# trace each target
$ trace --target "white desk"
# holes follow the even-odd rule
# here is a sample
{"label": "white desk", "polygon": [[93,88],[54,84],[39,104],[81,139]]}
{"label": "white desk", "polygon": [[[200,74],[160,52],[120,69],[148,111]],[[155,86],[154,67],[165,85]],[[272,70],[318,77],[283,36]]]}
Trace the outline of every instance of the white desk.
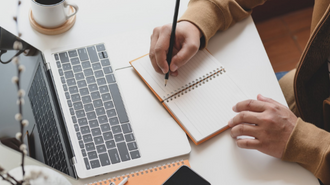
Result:
{"label": "white desk", "polygon": [[[147,0],[133,1],[123,0],[119,1],[109,0],[102,0],[92,1],[82,0],[76,1],[80,8],[76,22],[72,29],[62,35],[49,36],[38,33],[31,28],[28,21],[28,14],[31,0],[24,0],[20,9],[19,28],[23,34],[22,38],[39,49],[44,50],[63,46],[86,39],[97,37],[111,38],[115,42],[117,58],[123,61],[123,66],[129,66],[128,61],[149,52],[149,38],[153,28],[171,22],[174,8],[174,1],[162,0]],[[266,184],[292,184],[307,185],[318,184],[317,180],[311,173],[294,163],[288,163],[265,155],[257,151],[240,149],[235,144],[228,131],[227,131],[196,147],[191,141],[192,152],[188,155],[159,162],[92,178],[77,180],[67,177],[74,184],[85,184],[136,171],[182,159],[189,159],[192,168],[204,177],[212,184],[243,184],[247,185]],[[246,91],[250,98],[256,98],[258,92],[285,104],[284,99],[252,19],[249,18],[237,24],[227,32],[219,33],[210,41],[208,49],[233,74],[234,80]],[[10,31],[16,33],[16,28],[12,18],[16,11],[16,1],[10,0],[2,0],[0,4],[0,25]],[[17,153],[0,146],[0,164],[8,170],[18,166],[20,161]],[[187,7],[188,0],[181,0],[180,16]],[[137,37],[128,35],[122,32],[131,32],[136,30],[141,34]],[[28,158],[25,163],[43,165],[38,162]]]}

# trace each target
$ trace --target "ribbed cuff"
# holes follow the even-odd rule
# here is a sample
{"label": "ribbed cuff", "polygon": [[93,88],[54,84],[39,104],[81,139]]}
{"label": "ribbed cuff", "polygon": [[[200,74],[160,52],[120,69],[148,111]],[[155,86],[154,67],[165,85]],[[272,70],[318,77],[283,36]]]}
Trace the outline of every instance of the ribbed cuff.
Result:
{"label": "ribbed cuff", "polygon": [[[213,3],[209,1],[197,1],[191,0],[186,11],[183,15],[179,20],[180,21],[188,21],[192,23],[198,27],[201,31],[204,37],[201,38],[201,44],[200,49],[202,49],[206,47],[210,38],[224,25],[224,17],[222,14],[221,10]],[[215,11],[209,11],[213,9]]]}

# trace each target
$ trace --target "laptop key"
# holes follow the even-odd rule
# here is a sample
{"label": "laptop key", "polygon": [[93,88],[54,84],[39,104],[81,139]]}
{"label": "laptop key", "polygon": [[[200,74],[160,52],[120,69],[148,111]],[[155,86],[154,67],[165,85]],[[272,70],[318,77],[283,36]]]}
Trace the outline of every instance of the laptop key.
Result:
{"label": "laptop key", "polygon": [[82,72],[78,73],[77,74],[76,72],[75,77],[77,81],[80,80],[84,79],[84,76]]}
{"label": "laptop key", "polygon": [[97,145],[105,143],[104,142],[102,136],[98,136],[100,137],[94,137],[94,143]]}
{"label": "laptop key", "polygon": [[56,62],[58,68],[61,68],[61,63],[60,62]]}
{"label": "laptop key", "polygon": [[77,51],[75,50],[70,50],[72,51],[68,51],[70,58],[75,57],[77,57]]}
{"label": "laptop key", "polygon": [[96,168],[100,167],[100,164],[98,160],[95,160],[90,162],[91,166],[93,169]]}
{"label": "laptop key", "polygon": [[95,108],[102,107],[103,105],[102,100],[98,99],[100,100],[94,100],[93,103]]}
{"label": "laptop key", "polygon": [[126,143],[122,142],[123,143],[118,143],[117,145],[120,156],[122,161],[126,161],[130,160],[130,156],[128,152],[128,150],[126,146]]}
{"label": "laptop key", "polygon": [[89,92],[88,88],[83,88],[79,90],[82,97],[83,96],[90,94],[89,93]]}
{"label": "laptop key", "polygon": [[113,126],[112,129],[113,134],[121,133],[122,131],[120,126],[118,124],[117,126]]}
{"label": "laptop key", "polygon": [[72,116],[73,123],[77,123],[77,120],[75,116]]}
{"label": "laptop key", "polygon": [[100,154],[99,156],[101,163],[102,166],[105,166],[110,165],[110,161],[107,153],[103,153],[105,154]]}
{"label": "laptop key", "polygon": [[67,92],[65,92],[66,99],[70,99],[70,94]]}
{"label": "laptop key", "polygon": [[55,60],[59,60],[59,58],[58,54],[56,54],[54,55],[55,59]]}
{"label": "laptop key", "polygon": [[88,85],[88,87],[90,91],[91,92],[99,90],[98,89],[97,85],[95,84],[90,84],[92,85]]}
{"label": "laptop key", "polygon": [[88,135],[84,135],[83,138],[84,142],[87,143],[94,141],[93,140],[91,134],[86,134]]}
{"label": "laptop key", "polygon": [[74,109],[72,108],[68,109],[70,110],[70,114],[73,115],[74,115]]}
{"label": "laptop key", "polygon": [[92,104],[91,103],[89,104],[85,104],[84,107],[86,112],[89,112],[94,110],[94,108]]}
{"label": "laptop key", "polygon": [[83,61],[88,60],[88,57],[87,52],[85,48],[80,48],[82,49],[78,49],[78,52],[80,60]]}
{"label": "laptop key", "polygon": [[77,118],[80,118],[85,116],[85,114],[84,110],[80,110],[76,111],[76,114]]}
{"label": "laptop key", "polygon": [[131,132],[130,134],[126,134],[125,137],[126,142],[130,142],[135,140],[134,136]]}
{"label": "laptop key", "polygon": [[70,63],[66,63],[68,64],[63,64],[63,66],[62,66],[64,71],[66,71],[71,70],[71,66]]}
{"label": "laptop key", "polygon": [[116,108],[119,119],[121,123],[125,123],[129,121],[125,108],[123,102],[121,95],[119,91],[118,86],[117,84],[110,84],[109,87],[114,103]]}
{"label": "laptop key", "polygon": [[81,150],[83,157],[85,157],[87,156],[85,149],[83,149]]}
{"label": "laptop key", "polygon": [[66,82],[64,77],[61,77],[61,82],[64,83]]}
{"label": "laptop key", "polygon": [[85,147],[87,151],[91,151],[95,150],[95,148],[94,143],[87,143],[89,144],[85,144]]}
{"label": "laptop key", "polygon": [[100,51],[98,52],[103,51],[105,50],[105,48],[104,44],[98,44],[100,45],[96,45],[97,51]]}
{"label": "laptop key", "polygon": [[98,99],[100,99],[100,94],[97,90],[96,92],[92,92],[91,95],[91,96],[93,100]]}
{"label": "laptop key", "polygon": [[141,157],[139,151],[138,150],[130,152],[130,156],[131,154],[132,159],[136,159]]}
{"label": "laptop key", "polygon": [[65,75],[64,74],[62,69],[58,69],[60,77],[61,76]]}
{"label": "laptop key", "polygon": [[96,113],[98,116],[106,114],[105,113],[105,111],[103,107],[102,107],[95,109]]}
{"label": "laptop key", "polygon": [[132,132],[132,130],[130,124],[131,123],[126,123],[128,124],[124,124],[123,123],[122,128],[124,134]]}
{"label": "laptop key", "polygon": [[132,143],[127,143],[128,148],[130,151],[133,150],[137,149],[137,147],[136,142],[130,142]]}
{"label": "laptop key", "polygon": [[[85,76],[88,77],[93,75],[93,70],[91,69],[85,69],[84,72]],[[94,78],[94,80],[95,80],[95,79]]]}
{"label": "laptop key", "polygon": [[88,120],[96,119],[96,115],[94,111],[86,113],[87,115]]}
{"label": "laptop key", "polygon": [[103,133],[104,132],[110,131],[110,126],[107,122],[106,124],[101,125],[101,129]]}
{"label": "laptop key", "polygon": [[99,126],[98,121],[96,120],[93,120],[89,121],[89,124],[91,128],[94,128]]}
{"label": "laptop key", "polygon": [[[75,79],[68,79],[67,82],[68,86],[71,86],[76,85]],[[63,78],[64,80],[64,77],[61,77],[61,80]],[[62,82],[63,82],[63,81],[62,80]],[[64,81],[64,83],[65,83],[65,82]]]}
{"label": "laptop key", "polygon": [[97,63],[93,63],[92,66],[93,70],[97,70],[101,69],[101,65],[98,61]]}
{"label": "laptop key", "polygon": [[108,140],[113,139],[113,134],[110,132],[105,132],[107,133],[103,133],[104,140]]}
{"label": "laptop key", "polygon": [[82,119],[78,119],[78,123],[81,127],[82,126],[89,124],[87,123],[87,119],[85,118],[80,118]]}
{"label": "laptop key", "polygon": [[71,63],[72,65],[76,65],[80,64],[80,60],[77,58],[71,58]]}
{"label": "laptop key", "polygon": [[78,140],[80,140],[82,139],[80,132],[78,132],[76,133]]}
{"label": "laptop key", "polygon": [[81,149],[84,148],[84,144],[83,141],[80,140],[79,143]]}
{"label": "laptop key", "polygon": [[109,66],[110,64],[110,63],[109,59],[103,59],[105,60],[101,60],[102,66]]}
{"label": "laptop key", "polygon": [[111,125],[112,126],[120,124],[119,123],[118,118],[116,117],[112,118],[110,118],[109,121]]}
{"label": "laptop key", "polygon": [[68,91],[68,88],[66,84],[63,84],[63,87],[64,91]]}
{"label": "laptop key", "polygon": [[89,95],[82,97],[82,100],[84,104],[91,103],[92,101]]}
{"label": "laptop key", "polygon": [[81,101],[80,100],[80,95],[78,94],[73,94],[75,95],[71,95],[71,98],[73,102]]}
{"label": "laptop key", "polygon": [[86,62],[82,62],[81,64],[84,70],[85,69],[92,67],[91,66],[90,62],[88,61],[84,61]]}
{"label": "laptop key", "polygon": [[112,110],[107,110],[107,114],[109,118],[116,116],[116,114],[115,109],[110,109]]}
{"label": "laptop key", "polygon": [[106,75],[107,82],[110,83],[115,83],[116,82],[115,78],[113,74],[108,74],[110,75]]}
{"label": "laptop key", "polygon": [[104,144],[100,145],[99,145],[96,147],[99,154],[100,153],[106,152],[106,149]]}
{"label": "laptop key", "polygon": [[112,149],[108,151],[110,158],[112,164],[115,164],[120,162],[120,160],[117,149]]}
{"label": "laptop key", "polygon": [[113,73],[111,66],[103,68],[105,74],[108,74]]}
{"label": "laptop key", "polygon": [[66,80],[67,79],[75,77],[74,76],[73,72],[71,71],[67,71],[65,72],[64,72]]}
{"label": "laptop key", "polygon": [[81,133],[84,134],[82,135],[90,133],[90,130],[88,126],[83,127],[79,128],[81,129]]}
{"label": "laptop key", "polygon": [[111,141],[107,141],[106,144],[107,149],[113,148],[116,147],[114,140],[109,140]]}
{"label": "laptop key", "polygon": [[110,109],[114,107],[113,102],[111,101],[107,102],[104,102],[104,106],[106,109]]}
{"label": "laptop key", "polygon": [[88,152],[88,157],[90,160],[98,158],[97,157],[97,153],[94,151],[90,152]]}
{"label": "laptop key", "polygon": [[72,67],[72,68],[75,73],[80,72],[82,71],[82,67],[80,65],[76,65]]}
{"label": "laptop key", "polygon": [[118,135],[114,135],[115,141],[117,142],[124,141],[124,137],[123,134],[116,134]]}
{"label": "laptop key", "polygon": [[89,162],[87,158],[84,158],[85,166],[87,170],[90,170],[91,168]]}
{"label": "laptop key", "polygon": [[77,81],[77,84],[79,88],[87,87],[87,84],[85,80],[80,80],[82,81]]}
{"label": "laptop key", "polygon": [[69,87],[69,92],[72,94],[78,93],[78,89],[77,86],[71,86],[73,87]]}
{"label": "laptop key", "polygon": [[98,80],[97,78],[97,83],[99,86],[107,84],[106,83],[106,82],[105,78],[99,78]]}
{"label": "laptop key", "polygon": [[97,71],[94,72],[96,78],[99,78],[104,76],[103,71],[101,70]]}
{"label": "laptop key", "polygon": [[99,128],[96,128],[91,130],[92,131],[92,135],[95,136],[101,135],[101,130]]}
{"label": "laptop key", "polygon": [[62,63],[64,63],[69,62],[69,58],[67,52],[61,52],[63,53],[59,53],[59,56]]}
{"label": "laptop key", "polygon": [[74,109],[77,110],[84,108],[83,107],[82,103],[81,102],[77,102],[73,104]]}
{"label": "laptop key", "polygon": [[101,94],[104,93],[109,92],[109,90],[107,86],[106,85],[104,86],[99,87],[99,90]]}
{"label": "laptop key", "polygon": [[78,124],[74,124],[75,131],[79,131],[79,127]]}
{"label": "laptop key", "polygon": [[90,59],[92,63],[98,61],[99,61],[98,56],[96,52],[96,50],[94,46],[89,46],[91,47],[87,47],[87,50],[90,57]]}
{"label": "laptop key", "polygon": [[89,76],[91,77],[86,77],[86,80],[88,84],[91,84],[96,82],[94,76]]}

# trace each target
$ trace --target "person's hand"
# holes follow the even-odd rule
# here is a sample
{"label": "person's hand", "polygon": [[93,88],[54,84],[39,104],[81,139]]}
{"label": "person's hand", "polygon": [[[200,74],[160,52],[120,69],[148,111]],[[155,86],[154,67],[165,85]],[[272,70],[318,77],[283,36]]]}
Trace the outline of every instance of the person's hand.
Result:
{"label": "person's hand", "polygon": [[[187,21],[183,21],[178,23],[177,22],[175,37],[175,44],[173,50],[173,55],[170,67],[170,75],[174,76],[178,75],[177,69],[184,65],[186,62],[196,54],[198,50],[200,45],[200,41],[201,33],[199,29],[193,24]],[[163,74],[167,74],[169,67],[166,60],[166,56],[169,48],[172,25],[168,24],[160,27],[156,27],[153,31],[153,33],[151,36],[151,42],[149,56],[153,66],[156,72]]]}
{"label": "person's hand", "polygon": [[[229,121],[229,127],[232,127],[231,132],[231,136],[236,139],[236,142],[239,147],[249,149],[256,149],[264,153],[277,158],[281,158],[283,154],[286,144],[292,132],[297,120],[297,118],[291,110],[279,103],[269,98],[264,97],[259,94],[256,100],[248,100],[237,103],[233,108],[234,111],[238,113],[233,119]],[[250,139],[246,138],[242,139],[237,139],[238,136],[244,136],[242,135],[255,137],[255,139]]]}

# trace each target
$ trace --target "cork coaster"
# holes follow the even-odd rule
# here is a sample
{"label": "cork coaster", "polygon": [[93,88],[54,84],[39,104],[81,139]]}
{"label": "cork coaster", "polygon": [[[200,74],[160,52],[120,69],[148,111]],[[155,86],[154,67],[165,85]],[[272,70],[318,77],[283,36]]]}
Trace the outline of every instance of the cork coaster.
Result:
{"label": "cork coaster", "polygon": [[[32,15],[32,10],[30,10],[29,15],[29,19],[31,27],[37,31],[43,34],[50,35],[55,35],[63,33],[70,29],[74,24],[76,20],[76,15],[73,16],[67,20],[64,24],[59,27],[53,28],[47,28],[43,27],[38,24],[37,23],[34,19]],[[73,7],[70,8],[72,12],[75,11]]]}

